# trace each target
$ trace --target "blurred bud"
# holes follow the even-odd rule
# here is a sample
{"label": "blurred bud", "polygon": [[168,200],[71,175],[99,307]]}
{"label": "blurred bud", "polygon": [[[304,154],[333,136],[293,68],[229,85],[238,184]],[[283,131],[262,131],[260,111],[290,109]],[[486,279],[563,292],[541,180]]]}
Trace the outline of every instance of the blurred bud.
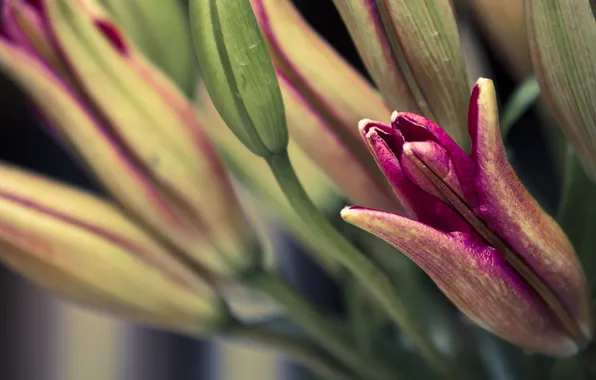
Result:
{"label": "blurred bud", "polygon": [[536,75],[541,87],[541,93],[560,127],[574,147],[587,173],[593,181],[596,181],[596,101],[596,20],[591,8],[591,0],[564,1],[558,0],[528,0],[526,4],[526,14],[532,59]]}
{"label": "blurred bud", "polygon": [[254,153],[262,157],[267,157],[285,151],[288,143],[288,134],[282,98],[272,63],[264,40],[248,0],[194,0],[190,2],[191,23],[196,53],[202,78],[212,100],[223,119],[236,136]]}
{"label": "blurred bud", "polygon": [[389,111],[379,95],[366,80],[333,50],[303,19],[289,0],[252,0],[251,4],[269,48],[278,75],[278,79],[282,92],[289,131],[293,140],[335,183],[342,192],[353,202],[395,212],[403,211],[400,204],[392,197],[390,191],[358,135],[355,124],[366,115],[386,115]]}
{"label": "blurred bud", "polygon": [[500,132],[495,90],[491,81],[480,78],[473,90],[469,106],[469,129],[473,147],[471,155],[466,154],[440,127],[424,117],[408,113],[394,113],[391,126],[364,119],[360,126],[363,138],[398,196],[407,208],[411,218],[360,207],[350,207],[342,211],[343,218],[392,244],[419,265],[460,309],[473,320],[490,331],[526,349],[554,356],[567,356],[577,353],[592,338],[593,328],[585,276],[571,243],[556,222],[544,212],[518,179],[506,156]]}
{"label": "blurred bud", "polygon": [[503,1],[485,0],[468,0],[470,6],[479,22],[479,26],[484,29],[495,49],[498,54],[498,58],[502,60],[510,71],[520,80],[532,74],[533,69],[529,50],[524,9],[524,0],[507,0]]}
{"label": "blurred bud", "polygon": [[442,125],[451,136],[461,145],[467,145],[468,139],[465,129],[466,121],[465,113],[467,97],[469,92],[463,54],[453,6],[450,0],[401,0],[387,1],[353,0],[333,0],[343,19],[370,74],[391,108],[420,114],[430,118]]}
{"label": "blurred bud", "polygon": [[193,94],[197,71],[190,33],[188,19],[182,2],[178,0],[100,0],[104,5],[127,36],[142,52],[148,58],[166,74],[188,95]]}
{"label": "blurred bud", "polygon": [[36,10],[55,37],[55,48],[60,50],[72,82],[64,80],[57,71],[52,70],[30,46],[21,46],[16,39],[0,37],[0,68],[25,90],[61,137],[70,144],[95,175],[124,206],[154,230],[210,270],[223,275],[234,275],[258,265],[260,259],[253,249],[253,236],[239,207],[226,173],[200,123],[191,102],[158,70],[149,63],[125,38],[107,16],[76,1],[57,0],[37,3]]}
{"label": "blurred bud", "polygon": [[221,330],[227,322],[227,312],[222,301],[209,285],[173,258],[167,250],[127,219],[115,205],[86,193],[6,165],[0,165],[0,260],[19,273],[60,296],[93,308],[151,326],[192,335],[207,335]]}

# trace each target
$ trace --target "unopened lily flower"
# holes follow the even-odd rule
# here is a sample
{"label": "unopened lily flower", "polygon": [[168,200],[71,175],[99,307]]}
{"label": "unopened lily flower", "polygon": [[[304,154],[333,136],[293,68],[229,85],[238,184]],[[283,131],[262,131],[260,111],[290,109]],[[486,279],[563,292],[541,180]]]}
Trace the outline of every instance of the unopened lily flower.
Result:
{"label": "unopened lily flower", "polygon": [[528,350],[556,356],[569,356],[579,351],[592,336],[592,323],[584,274],[569,240],[552,218],[545,213],[522,185],[508,161],[500,134],[495,93],[491,80],[479,79],[472,93],[469,105],[468,126],[473,146],[469,156],[441,128],[428,119],[411,113],[394,113],[391,126],[364,119],[360,125],[360,133],[397,196],[408,210],[409,218],[381,211],[359,207],[348,207],[341,212],[345,220],[389,242],[420,266],[435,282],[452,302],[474,321],[497,335]]}
{"label": "unopened lily flower", "polygon": [[228,312],[222,300],[211,286],[170,254],[169,250],[140,228],[114,203],[32,173],[0,163],[0,261],[37,284],[67,299],[99,311],[165,330],[197,336],[207,335],[220,331],[228,321]]}
{"label": "unopened lily flower", "polygon": [[0,69],[29,95],[51,128],[51,132],[77,156],[120,204],[153,232],[163,238],[207,269],[224,276],[232,276],[249,270],[260,264],[252,232],[240,208],[226,172],[205,132],[192,104],[170,80],[141,54],[98,3],[93,0],[8,0],[3,3],[3,22],[5,29],[0,36]]}

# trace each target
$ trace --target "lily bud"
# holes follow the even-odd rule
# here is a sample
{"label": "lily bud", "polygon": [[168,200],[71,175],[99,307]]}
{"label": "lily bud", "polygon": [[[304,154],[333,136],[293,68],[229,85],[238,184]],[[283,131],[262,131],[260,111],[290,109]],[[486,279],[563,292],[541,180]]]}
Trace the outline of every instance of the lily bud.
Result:
{"label": "lily bud", "polygon": [[490,80],[480,79],[473,91],[469,106],[469,131],[472,142],[472,154],[468,155],[438,126],[424,117],[408,113],[395,113],[390,126],[364,119],[360,126],[362,135],[397,196],[408,209],[411,219],[393,214],[359,207],[345,208],[341,214],[345,220],[378,236],[395,246],[422,268],[463,312],[480,325],[509,341],[526,349],[550,355],[564,356],[576,353],[592,336],[592,324],[584,274],[570,242],[554,220],[544,212],[523,186],[507,160],[500,134],[494,88]]}
{"label": "lily bud", "polygon": [[347,26],[367,69],[389,105],[393,108],[420,114],[437,121],[462,146],[467,145],[467,137],[465,133],[465,112],[468,87],[463,53],[453,6],[451,0],[404,0],[382,1],[358,0],[333,0]]}
{"label": "lily bud", "polygon": [[148,58],[166,74],[188,95],[193,94],[197,71],[190,35],[188,19],[182,2],[178,0],[100,0],[114,18],[118,25],[122,27],[125,33],[130,39],[144,54]]}
{"label": "lily bud", "polygon": [[525,16],[524,13],[524,0],[507,0],[503,1],[483,0],[468,0],[471,8],[479,22],[479,26],[484,29],[488,36],[489,40],[498,54],[498,58],[502,58],[507,67],[518,79],[522,79],[532,74],[533,68],[529,50]]}
{"label": "lily bud", "polygon": [[593,1],[589,0],[568,1],[552,0],[528,0],[526,4],[526,17],[533,65],[541,89],[541,93],[560,127],[575,149],[589,177],[596,182],[596,102],[596,43],[596,20],[592,9]]}
{"label": "lily bud", "polygon": [[394,199],[362,142],[354,125],[366,115],[386,115],[389,111],[377,91],[307,24],[289,0],[251,0],[252,6],[266,41],[275,66],[283,97],[289,131],[293,140],[335,183],[340,190],[353,202],[389,211],[402,212],[401,205]]}
{"label": "lily bud", "polygon": [[227,322],[227,312],[221,299],[209,285],[172,257],[170,253],[127,218],[116,205],[75,189],[7,165],[0,165],[0,261],[39,285],[63,297],[90,307],[154,327],[192,335],[207,335],[221,330]]}
{"label": "lily bud", "polygon": [[[123,206],[150,227],[209,270],[224,275],[235,275],[259,264],[259,256],[250,249],[254,244],[251,231],[240,209],[227,175],[197,117],[192,103],[157,69],[131,45],[113,22],[97,5],[68,0],[37,1],[33,9],[55,37],[47,40],[60,55],[63,67],[68,68],[68,78],[64,77],[43,59],[31,45],[24,46],[11,36],[0,36],[0,68],[28,94],[51,125],[89,167],[92,172]],[[4,12],[6,18],[12,13]]]}
{"label": "lily bud", "polygon": [[228,126],[241,141],[256,155],[266,157],[284,152],[287,148],[289,138],[285,119],[283,101],[272,63],[264,40],[248,0],[193,0],[190,4],[191,25],[194,43],[202,79],[216,108]]}

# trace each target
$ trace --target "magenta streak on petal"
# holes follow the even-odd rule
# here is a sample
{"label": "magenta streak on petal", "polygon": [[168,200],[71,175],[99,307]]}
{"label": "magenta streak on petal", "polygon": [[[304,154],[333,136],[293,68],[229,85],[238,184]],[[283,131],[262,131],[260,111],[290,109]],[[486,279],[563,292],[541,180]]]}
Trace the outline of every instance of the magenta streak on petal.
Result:
{"label": "magenta streak on petal", "polygon": [[474,180],[476,172],[476,165],[473,159],[465,153],[445,131],[433,122],[425,117],[405,112],[394,115],[392,122],[393,127],[401,132],[404,136],[405,141],[409,142],[416,141],[434,141],[443,147],[450,156],[456,171],[463,194],[467,202],[472,208],[477,204],[474,188]]}
{"label": "magenta streak on petal", "polygon": [[0,31],[1,35],[7,39],[13,41],[18,38],[20,42],[20,32],[17,26],[12,13],[13,2],[19,0],[4,0],[2,7],[2,21]]}
{"label": "magenta streak on petal", "polygon": [[185,287],[193,287],[194,285],[189,279],[184,277],[172,270],[160,260],[158,256],[160,253],[148,250],[137,242],[129,239],[125,236],[119,235],[107,230],[69,215],[64,214],[47,206],[11,193],[0,191],[0,198],[16,203],[26,208],[39,213],[56,219],[92,234],[96,235],[134,254],[141,259],[147,262],[153,267],[169,275],[169,277]]}
{"label": "magenta streak on petal", "polygon": [[[349,148],[357,152],[361,151],[362,143],[358,136],[355,127],[354,132],[345,128],[339,127],[343,124],[341,116],[336,114],[342,110],[335,110],[326,99],[324,95],[319,94],[315,88],[302,75],[299,68],[294,65],[284,52],[283,46],[279,42],[269,22],[269,16],[261,0],[252,0],[253,9],[256,15],[263,33],[266,37],[268,44],[272,47],[271,52],[274,63],[279,67],[286,77],[311,104],[327,121],[331,126],[335,126],[336,133],[340,135]],[[367,164],[366,157],[362,156],[358,156],[361,161]]]}
{"label": "magenta streak on petal", "polygon": [[39,10],[43,9],[42,8],[42,0],[26,0],[27,3]]}
{"label": "magenta streak on petal", "polygon": [[108,40],[120,53],[124,55],[128,53],[128,49],[126,45],[123,37],[117,26],[110,22],[103,20],[96,19],[94,22],[97,27]]}
{"label": "magenta streak on petal", "polygon": [[[35,52],[35,50],[25,34],[21,29],[16,20],[14,13],[15,3],[19,2],[23,3],[23,0],[4,0],[2,7],[2,35],[12,42],[30,51]],[[22,7],[28,7],[28,4],[23,4]]]}
{"label": "magenta streak on petal", "polygon": [[472,143],[471,148],[470,155],[476,162],[477,150],[477,142],[479,117],[477,101],[479,94],[479,89],[478,85],[475,85],[472,92],[470,97],[470,101],[468,107],[468,132]]}
{"label": "magenta streak on petal", "polygon": [[[307,99],[306,100],[293,83],[287,79],[281,71],[277,70],[277,76],[283,90],[284,96],[289,93],[292,98],[291,103],[300,104],[296,106],[307,110],[313,119],[317,120],[317,126],[326,132],[313,130],[306,133],[297,125],[301,122],[289,123],[290,133],[295,140],[303,149],[332,179],[336,184],[352,202],[393,212],[403,214],[404,210],[381,178],[373,173],[361,162],[353,151],[344,145],[342,139],[318,112]],[[292,112],[288,108],[287,115]],[[348,166],[351,170],[345,170]],[[316,143],[311,142],[316,139]],[[342,169],[338,170],[341,165]]]}
{"label": "magenta streak on petal", "polygon": [[160,192],[152,186],[147,186],[147,172],[142,164],[130,150],[108,126],[101,123],[96,114],[95,116],[81,98],[76,95],[59,76],[35,57],[35,55],[13,46],[9,46],[17,54],[21,54],[30,57],[19,57],[25,60],[29,60],[33,64],[38,64],[37,68],[44,75],[73,101],[94,125],[100,136],[113,151],[130,174],[140,186],[158,209],[173,223],[182,229],[187,229],[187,227],[182,219],[171,211],[167,203]]}

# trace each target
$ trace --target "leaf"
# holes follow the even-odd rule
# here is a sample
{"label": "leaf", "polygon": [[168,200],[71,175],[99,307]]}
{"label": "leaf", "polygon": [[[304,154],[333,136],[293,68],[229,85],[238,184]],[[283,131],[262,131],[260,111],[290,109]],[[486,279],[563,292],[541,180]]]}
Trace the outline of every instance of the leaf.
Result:
{"label": "leaf", "polygon": [[515,90],[506,104],[500,122],[503,137],[507,135],[511,128],[533,105],[540,96],[540,87],[536,77],[532,76],[523,81]]}

